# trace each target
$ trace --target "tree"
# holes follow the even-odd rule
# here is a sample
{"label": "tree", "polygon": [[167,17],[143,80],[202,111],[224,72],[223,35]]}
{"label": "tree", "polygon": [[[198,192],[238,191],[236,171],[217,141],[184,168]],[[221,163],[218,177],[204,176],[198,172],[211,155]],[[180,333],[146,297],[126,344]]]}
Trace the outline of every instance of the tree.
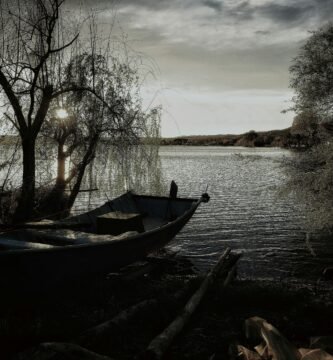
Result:
{"label": "tree", "polygon": [[317,116],[311,110],[305,110],[300,113],[296,115],[294,119],[290,130],[290,134],[294,137],[297,142],[297,147],[311,147],[319,143],[325,137],[324,130],[319,125],[319,121]]}
{"label": "tree", "polygon": [[331,23],[314,32],[301,48],[290,69],[291,76],[290,85],[294,90],[296,94],[293,99],[294,103],[294,108],[298,114],[304,112],[309,112],[315,114],[319,121],[326,122],[333,119],[333,61],[333,24]]}
{"label": "tree", "polygon": [[310,147],[305,151],[294,153],[287,166],[289,180],[286,186],[297,195],[300,203],[305,205],[307,217],[305,223],[306,227],[309,231],[316,230],[324,230],[333,231],[333,211],[331,206],[333,199],[333,159],[332,154],[333,146],[332,139],[333,107],[333,24],[328,25],[314,32],[301,48],[290,69],[291,78],[290,85],[295,91],[294,102],[294,109],[297,114],[292,129],[297,134],[308,137]]}
{"label": "tree", "polygon": [[[104,147],[104,151],[99,151],[100,154],[109,154],[108,148],[113,145],[122,150],[117,160],[121,160],[124,153],[129,154],[127,150],[130,146],[141,144],[143,138],[152,139],[153,135],[148,132],[155,128],[151,119],[159,121],[160,112],[156,107],[148,111],[143,111],[140,93],[140,82],[139,71],[135,64],[126,63],[114,57],[97,54],[93,56],[89,54],[82,54],[73,58],[65,69],[65,81],[69,84],[73,83],[78,84],[82,87],[92,86],[105,101],[102,102],[89,92],[74,92],[61,97],[62,103],[51,107],[50,114],[42,129],[42,133],[46,139],[46,146],[50,139],[56,142],[57,174],[55,185],[46,198],[40,205],[38,210],[42,213],[46,212],[43,203],[50,204],[54,198],[57,207],[52,209],[56,213],[67,213],[74,203],[79,191],[86,169],[96,156],[97,149]],[[70,186],[70,193],[63,193]],[[58,114],[61,107],[63,114]],[[136,156],[131,156],[133,161]],[[108,106],[104,106],[107,101]]]}
{"label": "tree", "polygon": [[[5,0],[0,3],[0,27],[1,31],[0,42],[0,90],[5,102],[4,118],[12,124],[17,131],[21,140],[23,166],[22,187],[18,205],[15,215],[15,221],[22,221],[32,216],[35,197],[35,182],[36,164],[35,159],[36,141],[41,129],[47,118],[52,103],[66,94],[88,92],[92,94],[107,106],[103,98],[99,95],[94,86],[73,81],[69,83],[64,76],[64,69],[73,56],[78,56],[83,50],[78,44],[79,33],[77,29],[68,27],[64,30],[61,10],[64,0],[40,0],[32,1],[19,0],[13,4],[10,0]],[[108,109],[112,112],[113,108]]]}

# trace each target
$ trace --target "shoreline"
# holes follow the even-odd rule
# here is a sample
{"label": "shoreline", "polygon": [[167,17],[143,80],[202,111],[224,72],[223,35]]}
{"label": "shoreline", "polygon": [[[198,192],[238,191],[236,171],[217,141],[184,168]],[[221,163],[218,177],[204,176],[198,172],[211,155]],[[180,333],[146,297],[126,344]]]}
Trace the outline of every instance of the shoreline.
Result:
{"label": "shoreline", "polygon": [[[97,338],[89,338],[88,350],[116,359],[134,359],[143,354],[151,340],[166,327],[201,283],[203,274],[194,271],[192,263],[185,257],[180,257],[171,253],[161,253],[150,259],[150,270],[126,273],[114,273],[94,279],[83,279],[69,284],[63,289],[31,302],[27,301],[2,307],[1,317],[6,326],[1,328],[2,355],[21,359],[38,359],[38,343],[52,342],[71,343],[81,332],[111,319],[134,304],[153,301],[155,306],[147,306],[130,319],[116,326],[111,327],[107,333]],[[300,347],[306,347],[310,336],[333,334],[333,324],[326,320],[333,316],[332,295],[327,293],[328,298],[312,291],[306,287],[262,281],[236,279],[226,287],[217,279],[215,285],[211,287],[186,327],[170,346],[166,358],[181,359],[189,359],[228,358],[229,346],[236,342],[249,346],[244,336],[243,326],[246,319],[253,316],[261,316],[278,328],[291,342]],[[174,302],[171,295],[189,285],[188,290],[179,301]],[[138,269],[145,269],[143,263]],[[74,356],[70,359],[80,359]]]}
{"label": "shoreline", "polygon": [[[188,135],[173,137],[161,137],[157,143],[162,146],[175,146],[179,145],[184,146],[228,146],[251,147],[268,147],[291,148],[297,148],[309,146],[309,140],[307,137],[300,134],[294,134],[291,127],[288,128],[276,130],[262,131],[256,131],[252,130],[248,132],[240,134],[228,134],[206,135]],[[20,138],[16,135],[0,135],[0,145],[9,146],[15,145]],[[144,139],[141,140],[145,143]],[[156,144],[155,142],[151,144]]]}
{"label": "shoreline", "polygon": [[160,141],[160,145],[165,146],[173,145],[192,146],[230,146],[253,147],[280,147],[285,148],[296,147],[300,145],[300,138],[291,134],[291,128],[286,128],[288,129],[264,131],[257,132],[253,130],[242,134],[231,134],[209,135],[190,135],[168,138],[162,138]]}

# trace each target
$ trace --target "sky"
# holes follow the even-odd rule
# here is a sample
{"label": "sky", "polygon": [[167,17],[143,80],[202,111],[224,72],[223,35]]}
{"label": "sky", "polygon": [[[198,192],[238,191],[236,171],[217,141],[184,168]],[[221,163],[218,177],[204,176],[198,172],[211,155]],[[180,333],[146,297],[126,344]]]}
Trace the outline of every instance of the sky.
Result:
{"label": "sky", "polygon": [[[313,31],[326,24],[333,17],[333,0],[151,0],[85,0],[85,6],[100,10],[98,21],[103,27],[112,22],[116,33],[120,30],[125,34],[129,48],[142,55],[143,68],[147,71],[152,70],[153,74],[147,74],[142,91],[145,106],[162,105],[162,136],[167,137],[187,135],[241,133],[251,130],[259,131],[285,128],[291,125],[294,116],[293,112],[281,113],[281,111],[290,107],[293,93],[289,86],[289,68],[300,47],[310,35],[308,31]],[[76,0],[71,0],[73,5],[77,4]]]}

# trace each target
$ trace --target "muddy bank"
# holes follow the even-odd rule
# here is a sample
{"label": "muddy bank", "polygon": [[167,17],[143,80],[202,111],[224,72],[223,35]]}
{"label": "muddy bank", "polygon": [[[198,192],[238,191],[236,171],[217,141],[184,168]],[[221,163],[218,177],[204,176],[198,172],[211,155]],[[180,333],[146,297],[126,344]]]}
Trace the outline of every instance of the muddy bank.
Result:
{"label": "muddy bank", "polygon": [[[19,300],[16,304],[7,304],[0,307],[0,350],[2,359],[31,359],[33,352],[32,348],[43,342],[76,342],[86,330],[107,320],[115,318],[117,314],[138,304],[143,304],[139,311],[124,321],[112,326],[104,335],[96,338],[90,337],[81,344],[90,350],[114,359],[131,359],[140,358],[151,340],[169,324],[200,284],[203,278],[186,258],[164,253],[153,257],[148,262],[139,264],[123,272],[97,278],[74,282],[47,294]],[[226,289],[218,278],[214,285],[209,291],[188,325],[172,345],[166,355],[167,359],[206,359],[214,355],[214,359],[227,359],[229,344],[236,342],[247,344],[243,331],[244,320],[252,316],[261,316],[273,324],[290,340],[298,346],[307,345],[309,336],[333,335],[333,324],[329,319],[333,317],[332,295],[315,289],[278,283],[234,280]]]}

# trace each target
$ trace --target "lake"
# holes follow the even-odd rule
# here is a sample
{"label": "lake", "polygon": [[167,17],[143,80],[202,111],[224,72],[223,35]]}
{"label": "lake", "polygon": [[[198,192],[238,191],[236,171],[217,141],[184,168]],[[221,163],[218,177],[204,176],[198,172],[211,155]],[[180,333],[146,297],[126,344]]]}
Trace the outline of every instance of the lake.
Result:
{"label": "lake", "polygon": [[[202,204],[193,218],[169,247],[191,258],[198,267],[206,269],[213,263],[228,245],[237,252],[242,252],[243,256],[239,264],[239,277],[244,278],[287,280],[307,279],[311,282],[316,281],[322,268],[330,265],[333,254],[332,243],[324,244],[314,240],[308,243],[305,232],[302,228],[302,220],[305,210],[301,204],[297,204],[292,194],[282,196],[281,189],[286,181],[283,165],[284,158],[292,155],[290,151],[277,148],[206,147],[169,146],[160,148],[160,154],[164,181],[169,182],[174,179],[179,187],[179,196],[198,196],[207,190],[212,200],[207,204]],[[311,254],[315,250],[316,256]]]}

